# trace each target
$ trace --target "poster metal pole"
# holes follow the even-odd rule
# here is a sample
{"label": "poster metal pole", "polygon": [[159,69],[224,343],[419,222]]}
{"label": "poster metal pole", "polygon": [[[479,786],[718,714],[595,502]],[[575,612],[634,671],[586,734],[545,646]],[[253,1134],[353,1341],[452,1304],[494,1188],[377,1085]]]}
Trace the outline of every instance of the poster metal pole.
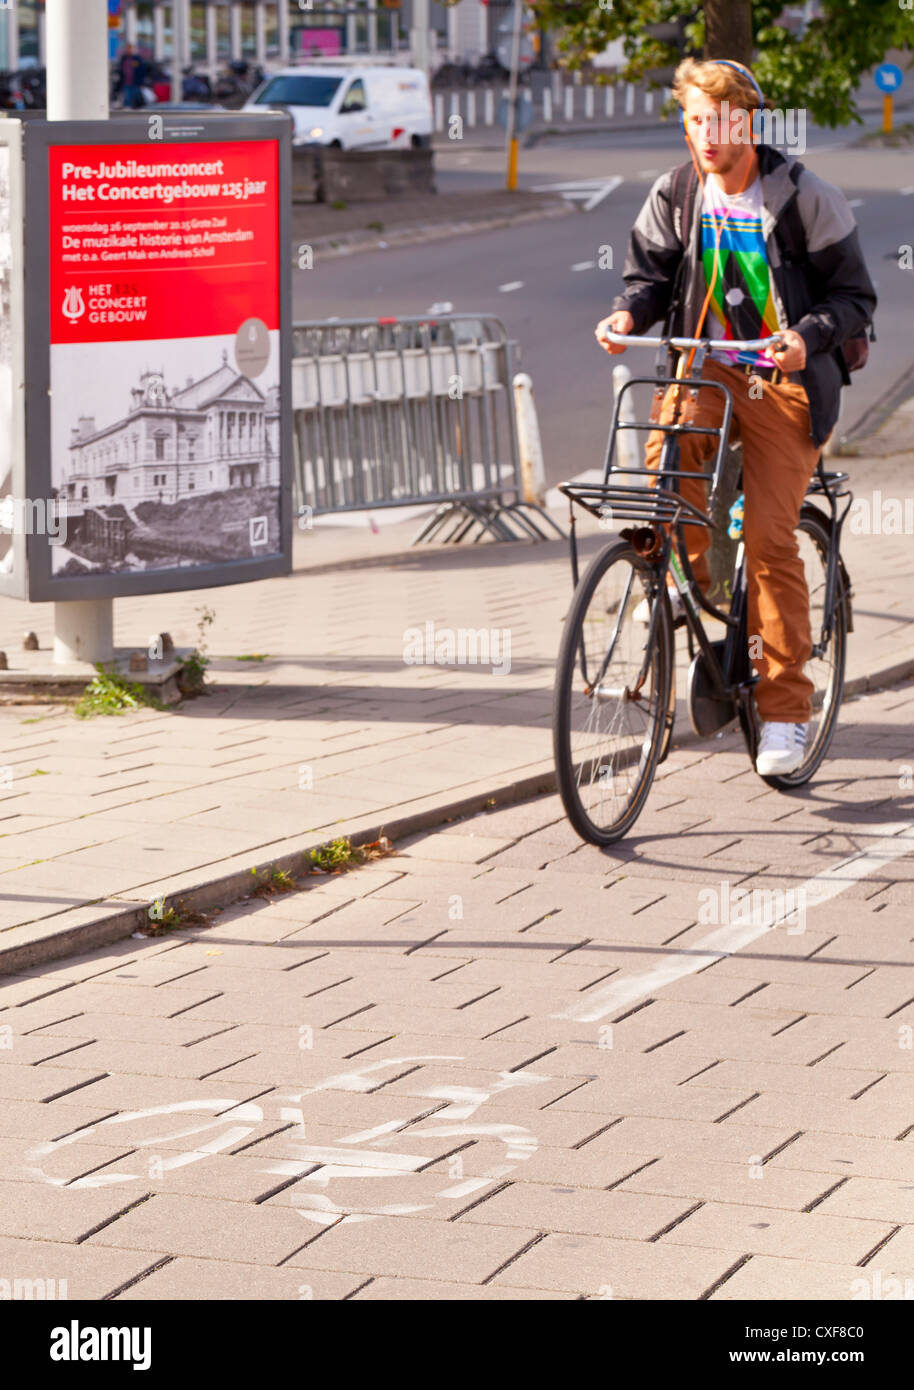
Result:
{"label": "poster metal pole", "polygon": [[[109,109],[108,25],[106,0],[80,0],[78,7],[69,0],[47,0],[47,120],[108,120]],[[113,656],[113,601],[108,599],[54,602],[54,662],[94,662],[111,660]]]}

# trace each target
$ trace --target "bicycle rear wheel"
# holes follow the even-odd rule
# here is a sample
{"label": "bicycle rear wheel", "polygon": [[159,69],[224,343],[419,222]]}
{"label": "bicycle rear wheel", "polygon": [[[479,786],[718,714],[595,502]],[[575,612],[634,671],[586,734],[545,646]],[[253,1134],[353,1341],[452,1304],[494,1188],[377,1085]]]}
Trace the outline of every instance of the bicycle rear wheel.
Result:
{"label": "bicycle rear wheel", "polygon": [[[654,567],[636,553],[627,541],[617,541],[599,554],[579,582],[567,617],[557,663],[554,700],[553,734],[558,787],[566,813],[578,834],[590,843],[606,845],[622,837],[634,823],[643,808],[661,754],[671,694],[674,654],[672,617],[665,586]],[[635,610],[647,599],[647,610],[660,603],[653,642],[647,651],[648,623],[635,620]]]}
{"label": "bicycle rear wheel", "polygon": [[848,624],[848,599],[842,574],[839,567],[837,594],[829,639],[822,647],[821,636],[825,609],[827,560],[829,548],[833,543],[830,522],[815,507],[805,505],[796,531],[810,597],[810,622],[814,650],[803,671],[814,686],[812,698],[813,710],[807,736],[806,751],[802,765],[793,773],[762,778],[768,784],[781,790],[804,785],[812,778],[826,756],[836,725],[844,688]]}

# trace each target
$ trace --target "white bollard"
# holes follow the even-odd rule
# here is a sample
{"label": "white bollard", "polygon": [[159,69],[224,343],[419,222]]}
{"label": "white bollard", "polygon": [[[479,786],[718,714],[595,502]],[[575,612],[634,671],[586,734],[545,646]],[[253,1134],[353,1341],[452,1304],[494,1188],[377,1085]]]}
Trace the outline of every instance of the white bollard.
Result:
{"label": "white bollard", "polygon": [[[631,430],[621,430],[616,433],[615,467],[628,469],[641,467],[641,452],[636,432]],[[631,380],[632,373],[628,367],[619,363],[613,370],[613,388],[617,400],[626,383]],[[635,418],[634,399],[631,391],[627,391],[623,398],[618,418],[622,422],[632,422]]]}
{"label": "white bollard", "polygon": [[628,117],[634,114],[635,93],[635,87],[631,84],[627,84],[625,95],[625,113]]}
{"label": "white bollard", "polygon": [[594,90],[592,86],[588,86],[585,90],[585,116],[592,119],[594,115]]}
{"label": "white bollard", "polygon": [[439,132],[443,131],[444,127],[444,96],[440,93],[436,93],[434,97],[435,121],[435,129]]}
{"label": "white bollard", "polygon": [[614,116],[615,104],[615,90],[612,85],[608,85],[606,89],[605,98],[605,113],[607,118],[611,118]]}
{"label": "white bollard", "polygon": [[564,97],[564,118],[569,121],[573,120],[574,106],[574,89],[571,85],[565,88]]}
{"label": "white bollard", "polygon": [[543,121],[547,124],[551,123],[552,119],[552,92],[548,87],[543,89]]}
{"label": "white bollard", "polygon": [[654,98],[653,92],[649,90],[644,93],[644,106],[645,114],[652,114],[653,110]]}
{"label": "white bollard", "polygon": [[491,127],[495,122],[495,96],[493,88],[488,88],[485,93],[485,109],[484,124]]}
{"label": "white bollard", "polygon": [[525,373],[517,373],[513,379],[513,383],[520,467],[524,502],[542,505],[545,497],[546,489],[545,469],[531,377]]}
{"label": "white bollard", "polygon": [[467,123],[468,127],[475,127],[476,123],[476,94],[474,90],[467,93]]}

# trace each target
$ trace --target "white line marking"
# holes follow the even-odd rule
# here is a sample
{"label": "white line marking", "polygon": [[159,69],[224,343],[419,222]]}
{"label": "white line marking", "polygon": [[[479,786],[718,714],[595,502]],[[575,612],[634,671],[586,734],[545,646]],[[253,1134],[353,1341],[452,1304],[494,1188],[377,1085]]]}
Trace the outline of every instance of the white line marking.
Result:
{"label": "white line marking", "polygon": [[[663,960],[647,971],[621,979],[590,995],[586,1001],[552,1017],[579,1022],[594,1022],[651,994],[664,986],[703,968],[713,961],[733,954],[773,928],[789,914],[770,910],[753,923],[727,925],[713,931],[692,946]],[[806,881],[798,891],[805,894],[806,910],[819,906],[838,896],[848,887],[895,860],[914,851],[914,823],[898,825],[895,833],[852,855],[826,871]]]}
{"label": "white line marking", "polygon": [[655,178],[659,175],[660,170],[651,168],[639,171],[636,175],[636,178],[646,180]]}
{"label": "white line marking", "polygon": [[853,199],[848,202],[849,207],[853,208],[861,206],[865,203],[863,199]]}
{"label": "white line marking", "polygon": [[525,282],[519,281],[505,283],[499,286],[499,292],[506,293],[512,292],[518,290],[523,287],[524,283]]}
{"label": "white line marking", "polygon": [[601,177],[588,179],[582,178],[546,185],[534,186],[532,191],[557,191],[601,188],[606,182],[611,182],[620,176],[613,176],[609,179]]}
{"label": "white line marking", "polygon": [[901,196],[907,196],[914,195],[914,186],[907,186],[899,190]]}
{"label": "white line marking", "polygon": [[591,260],[573,264],[570,268],[572,272],[576,272],[585,271],[595,267],[595,262]]}
{"label": "white line marking", "polygon": [[584,211],[592,210],[624,181],[620,175],[607,178],[585,179],[534,187],[532,191],[559,191],[566,200],[582,202]]}

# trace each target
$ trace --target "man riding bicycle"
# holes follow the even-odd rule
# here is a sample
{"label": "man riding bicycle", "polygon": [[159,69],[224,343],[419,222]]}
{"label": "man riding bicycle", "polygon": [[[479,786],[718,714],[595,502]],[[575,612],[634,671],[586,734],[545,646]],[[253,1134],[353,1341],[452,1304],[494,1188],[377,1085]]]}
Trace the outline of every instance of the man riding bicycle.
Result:
{"label": "man riding bicycle", "polygon": [[[716,350],[707,357],[702,377],[728,385],[733,399],[733,438],[741,438],[745,512],[743,532],[747,565],[748,633],[755,638],[756,707],[763,727],[755,767],[761,776],[786,775],[802,765],[811,712],[812,684],[803,671],[812,651],[807,584],[795,532],[807,486],[838,417],[841,385],[850,383],[842,347],[862,333],[872,318],[877,298],[864,262],[853,215],[841,191],[758,139],[752,116],[764,101],[750,70],[728,60],[685,60],[677,69],[674,86],[698,186],[690,211],[682,192],[692,171],[686,165],[657,179],[633,227],[623,275],[627,287],[595,332],[611,355],[627,350],[602,338],[604,332],[641,335],[657,320],[668,320],[667,335],[755,341],[779,333],[783,346],[773,354]],[[718,427],[723,417],[723,393],[711,389],[692,393],[672,385],[652,419]],[[688,557],[698,584],[707,592],[709,531],[693,524],[686,529]],[[681,470],[699,471],[715,449],[710,435],[680,434]],[[785,228],[798,212],[806,251],[795,260],[785,255]],[[682,496],[701,510],[705,507],[705,481],[682,480]],[[657,468],[664,436],[653,431],[644,449],[647,468]],[[669,593],[676,613],[680,595]]]}

